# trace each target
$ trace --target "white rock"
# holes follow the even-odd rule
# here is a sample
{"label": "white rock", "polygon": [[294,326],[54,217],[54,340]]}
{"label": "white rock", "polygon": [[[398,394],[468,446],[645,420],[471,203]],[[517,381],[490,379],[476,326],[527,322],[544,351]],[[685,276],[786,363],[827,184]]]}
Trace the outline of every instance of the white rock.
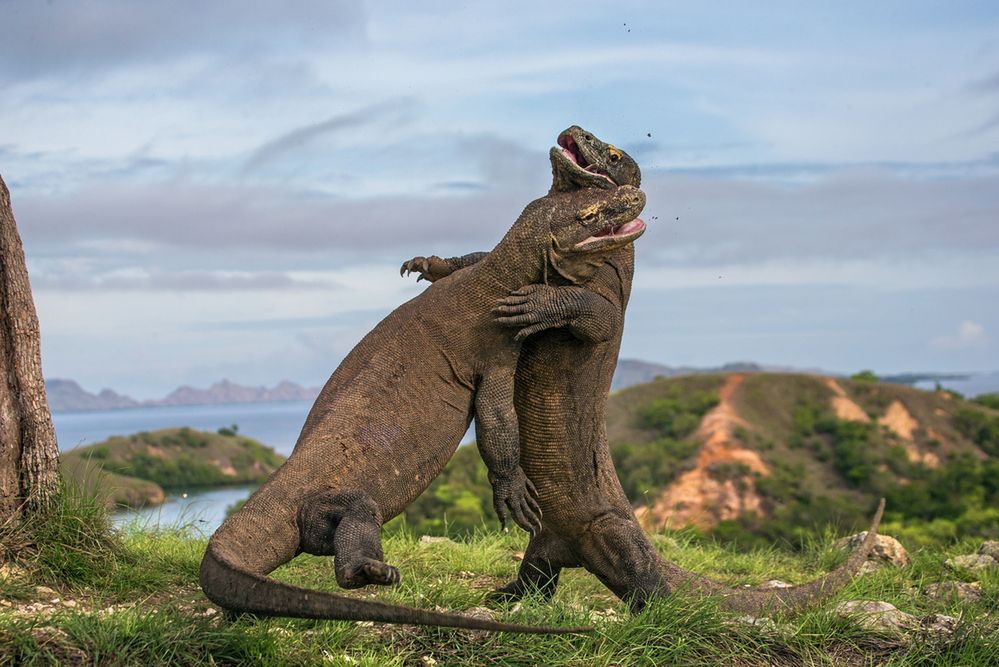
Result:
{"label": "white rock", "polygon": [[982,597],[981,584],[978,582],[969,583],[954,581],[949,581],[928,585],[925,589],[925,594],[932,599],[940,601],[951,601],[955,599],[964,602],[973,602],[977,601]]}
{"label": "white rock", "polygon": [[[888,564],[898,567],[905,567],[911,562],[906,550],[899,541],[892,537],[879,534],[876,538],[875,544],[868,556],[868,561],[883,564]],[[866,537],[867,531],[836,540],[833,546],[846,551],[852,551],[862,543]]]}
{"label": "white rock", "polygon": [[757,617],[750,615],[745,615],[732,618],[728,623],[730,625],[745,625],[759,628],[765,632],[777,632],[777,626],[771,618],[767,617]]}
{"label": "white rock", "polygon": [[[457,612],[459,615],[471,618],[487,620],[494,620],[495,616],[493,611],[484,607],[473,607],[463,611]],[[466,630],[461,631],[470,639],[476,641],[482,641],[489,637],[490,632],[482,630]]]}
{"label": "white rock", "polygon": [[989,556],[998,561],[999,561],[999,541],[995,540],[987,540],[979,547],[978,553]]}
{"label": "white rock", "polygon": [[420,537],[419,543],[425,544],[450,543],[454,542],[450,538],[443,536],[436,536],[424,535]]}
{"label": "white rock", "polygon": [[954,617],[941,614],[933,614],[920,619],[920,627],[922,631],[939,639],[944,639],[950,637],[954,632],[957,626],[958,619]]}
{"label": "white rock", "polygon": [[915,617],[899,610],[890,603],[879,601],[856,600],[839,603],[833,611],[842,617],[848,617],[853,619],[862,626],[868,629],[878,629],[896,631],[902,631],[915,628],[919,623]]}
{"label": "white rock", "polygon": [[979,553],[975,554],[960,555],[946,560],[944,564],[948,567],[954,570],[959,570],[963,569],[973,572],[979,572],[988,568],[996,566],[999,562],[991,556]]}
{"label": "white rock", "polygon": [[58,597],[58,593],[54,590],[48,587],[44,586],[38,586],[35,590],[35,594],[40,598],[48,599],[50,600]]}

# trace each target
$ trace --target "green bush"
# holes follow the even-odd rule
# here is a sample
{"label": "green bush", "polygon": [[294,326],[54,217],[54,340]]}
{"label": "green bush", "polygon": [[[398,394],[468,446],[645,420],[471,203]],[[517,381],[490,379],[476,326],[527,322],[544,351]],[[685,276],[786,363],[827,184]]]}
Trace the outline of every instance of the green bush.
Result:
{"label": "green bush", "polygon": [[992,393],[980,395],[972,399],[972,402],[976,403],[994,410],[999,410],[999,393]]}
{"label": "green bush", "polygon": [[640,409],[638,415],[640,427],[652,430],[665,437],[679,439],[687,437],[695,431],[705,413],[718,404],[719,400],[717,394],[707,391],[683,393],[674,389],[667,397],[652,400]]}
{"label": "green bush", "polygon": [[999,417],[993,417],[979,410],[971,408],[961,408],[955,412],[952,421],[956,430],[973,441],[987,453],[993,456],[999,456]]}
{"label": "green bush", "polygon": [[644,444],[617,442],[611,447],[611,454],[626,496],[633,502],[642,501],[646,495],[664,487],[680,473],[687,469],[700,447],[700,443],[692,440],[680,440],[664,437]]}

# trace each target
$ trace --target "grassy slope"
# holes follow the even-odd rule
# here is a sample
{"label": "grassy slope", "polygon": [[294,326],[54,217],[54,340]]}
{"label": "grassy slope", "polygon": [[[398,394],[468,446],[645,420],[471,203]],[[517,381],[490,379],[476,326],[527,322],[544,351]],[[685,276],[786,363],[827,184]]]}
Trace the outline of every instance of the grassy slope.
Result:
{"label": "grassy slope", "polygon": [[[892,468],[880,473],[880,487],[849,482],[835,463],[837,445],[830,438],[813,434],[802,438],[795,414],[802,407],[830,416],[832,392],[822,377],[796,374],[755,373],[746,375],[731,400],[737,414],[749,424],[734,434],[743,446],[756,450],[775,474],[769,489],[784,484],[782,491],[765,500],[771,513],[793,498],[803,499],[826,510],[819,523],[842,516],[844,526],[860,526],[885,487],[907,483],[905,476]],[[912,444],[919,452],[932,452],[944,464],[963,453],[983,461],[989,457],[953,426],[953,414],[970,408],[997,417],[999,412],[952,397],[949,393],[921,391],[907,386],[837,379],[849,397],[876,421],[894,401],[899,401],[919,424]],[[658,434],[640,419],[643,409],[666,396],[684,396],[719,389],[727,377],[721,374],[658,380],[612,394],[608,407],[608,433],[614,453],[620,452],[623,442],[655,447]],[[907,443],[884,427],[872,427],[871,446],[890,458],[889,450]],[[622,460],[618,460],[619,472],[624,481],[631,474]],[[797,522],[805,511],[800,507],[792,511]],[[668,485],[671,479],[660,479],[658,490]]]}
{"label": "grassy slope", "polygon": [[[819,414],[831,415],[831,390],[822,377],[796,374],[747,373],[731,400],[735,410],[749,425],[733,434],[741,445],[757,451],[774,474],[767,480],[756,480],[756,486],[763,496],[768,518],[747,526],[714,531],[717,537],[767,545],[779,541],[796,545],[802,537],[833,523],[842,531],[863,529],[883,488],[905,483],[900,473],[889,469],[878,478],[879,488],[849,483],[836,464],[836,446],[826,434],[802,436],[794,412],[804,406]],[[657,380],[613,393],[608,404],[608,432],[619,475],[633,502],[648,503],[678,475],[694,466],[700,445],[694,434],[703,397],[717,396],[727,377],[724,373]],[[436,534],[459,533],[476,528],[496,526],[490,508],[491,492],[481,460],[473,447],[462,447],[429,489],[406,510],[406,519],[415,530]],[[949,394],[921,391],[905,386],[836,379],[851,398],[870,415],[881,416],[892,402],[898,399],[921,425],[914,435],[916,449],[936,454],[944,462],[963,452],[982,459],[983,451],[953,427],[953,414],[970,408],[999,419],[999,411],[952,398]],[[666,436],[660,427],[670,410],[655,412],[660,419],[648,420],[650,407],[673,404],[677,422],[692,422],[694,426]],[[934,539],[945,543],[955,535],[980,533],[989,520],[986,516],[976,526],[956,528],[945,520],[933,530]],[[872,427],[870,450],[886,454],[900,443],[898,437],[879,427]],[[896,503],[889,503],[889,515],[898,518]],[[747,540],[747,529],[756,540]]]}
{"label": "grassy slope", "polygon": [[172,428],[124,436],[114,436],[104,441],[62,453],[61,462],[64,475],[86,486],[109,491],[109,503],[134,506],[162,502],[162,489],[173,489],[263,482],[282,462],[283,458],[271,449],[248,437],[197,431],[187,428]]}
{"label": "grassy slope", "polygon": [[[54,587],[62,599],[77,602],[73,609],[57,604],[55,615],[17,614],[0,605],[0,664],[116,664],[419,665],[431,658],[439,665],[864,664],[995,664],[999,657],[999,570],[981,578],[985,597],[978,604],[933,603],[919,593],[929,583],[948,578],[940,564],[947,554],[970,552],[977,544],[958,544],[944,552],[918,551],[908,569],[882,571],[859,578],[834,599],[883,599],[912,614],[946,613],[962,619],[954,640],[947,643],[917,637],[907,640],[869,630],[820,609],[792,619],[776,617],[777,630],[739,624],[704,600],[693,601],[678,596],[633,616],[592,577],[580,570],[568,571],[552,604],[531,600],[498,614],[501,618],[535,624],[596,624],[597,632],[589,636],[554,637],[472,633],[465,631],[244,617],[232,623],[213,611],[196,586],[197,570],[204,542],[169,533],[149,534],[135,532],[111,541],[92,542],[78,534],[47,535],[73,546],[48,548],[21,562],[22,576],[0,580],[0,597],[23,607],[38,583]],[[486,591],[513,576],[518,565],[513,555],[527,543],[523,533],[482,532],[460,542],[425,544],[403,530],[385,539],[386,558],[403,570],[403,585],[393,589],[365,589],[349,593],[407,605],[461,610],[480,605]],[[739,553],[681,534],[655,539],[664,555],[686,567],[732,583],[757,583],[775,577],[794,582],[809,579],[836,563],[841,556],[818,546],[799,555],[770,551]],[[280,580],[335,591],[329,559],[302,556],[275,573]]]}

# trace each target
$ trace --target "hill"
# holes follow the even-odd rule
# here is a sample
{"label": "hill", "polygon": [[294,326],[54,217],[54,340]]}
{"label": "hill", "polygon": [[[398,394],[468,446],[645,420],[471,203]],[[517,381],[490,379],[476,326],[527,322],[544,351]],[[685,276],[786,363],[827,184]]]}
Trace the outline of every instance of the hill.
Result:
{"label": "hill", "polygon": [[812,371],[780,366],[766,365],[743,361],[730,362],[718,367],[702,367],[680,366],[676,367],[634,359],[620,359],[617,365],[612,382],[612,392],[632,386],[649,382],[659,378],[672,378],[692,375],[726,373],[763,372],[812,372]]}
{"label": "hill", "polygon": [[302,400],[313,400],[319,393],[319,387],[305,387],[289,381],[281,381],[273,387],[259,386],[252,387],[237,384],[224,379],[213,384],[205,390],[184,385],[179,387],[162,399],[138,401],[128,396],[119,394],[110,389],[103,389],[97,394],[86,391],[76,381],[64,379],[47,379],[45,383],[51,410],[55,412],[73,412],[129,408],[186,405],[207,405]]}
{"label": "hill", "polygon": [[[880,495],[888,497],[889,518],[918,532],[927,540],[948,540],[958,536],[999,536],[999,430],[999,410],[987,407],[988,398],[966,401],[946,391],[929,392],[902,385],[881,383],[863,375],[860,380],[785,373],[718,373],[659,379],[611,394],[608,407],[608,432],[613,457],[623,486],[647,528],[689,527],[729,540],[765,545],[782,539],[797,545],[804,536],[831,526],[838,532],[861,528]],[[408,522],[419,530],[444,532],[492,524],[488,479],[474,448],[460,448],[444,472],[406,512]]]}
{"label": "hill", "polygon": [[51,410],[55,412],[68,411],[83,411],[128,408],[140,406],[139,402],[127,396],[119,394],[110,389],[102,389],[97,395],[84,390],[76,381],[65,379],[45,379],[45,387]]}
{"label": "hill", "polygon": [[691,526],[733,539],[792,539],[805,529],[832,524],[844,529],[859,526],[880,495],[888,497],[889,516],[899,521],[931,522],[927,529],[942,538],[960,535],[995,535],[999,527],[999,411],[961,399],[946,391],[928,392],[901,385],[880,383],[867,376],[854,379],[775,373],[737,373],[662,380],[624,390],[610,398],[607,428],[622,482],[646,527]]}
{"label": "hill", "polygon": [[187,489],[201,487],[261,483],[283,462],[283,458],[271,449],[252,439],[242,436],[229,429],[220,429],[219,433],[202,432],[187,428],[172,428],[123,436],[116,436],[89,446],[73,449],[61,454],[61,466],[64,474],[81,483],[88,489],[106,492],[110,504],[133,506],[161,504],[165,499],[164,490]]}

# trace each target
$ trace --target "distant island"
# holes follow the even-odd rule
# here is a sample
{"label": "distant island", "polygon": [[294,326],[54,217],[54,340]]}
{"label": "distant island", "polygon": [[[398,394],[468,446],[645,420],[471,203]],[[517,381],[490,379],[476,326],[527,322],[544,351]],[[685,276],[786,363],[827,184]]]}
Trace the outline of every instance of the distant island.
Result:
{"label": "distant island", "polygon": [[126,506],[135,507],[156,506],[166,501],[166,491],[190,490],[235,485],[261,483],[283,463],[283,457],[256,440],[240,435],[235,425],[221,428],[215,433],[200,431],[184,427],[163,429],[124,436],[115,436],[95,444],[63,452],[59,458],[63,478],[72,480],[90,493],[101,496],[110,507]]}
{"label": "distant island", "polygon": [[[187,406],[286,401],[312,401],[318,396],[321,387],[307,387],[284,379],[272,387],[261,386],[244,386],[225,379],[216,382],[205,390],[185,385],[176,389],[163,398],[140,401],[106,387],[95,394],[83,389],[75,380],[54,378],[44,381],[52,412],[78,412],[164,406]],[[791,372],[818,375],[837,375],[817,368],[804,369],[787,366],[759,364],[754,362],[738,361],[712,367],[674,366],[634,359],[620,359],[613,380],[611,389],[615,391],[661,378],[672,378],[715,373]],[[980,380],[981,387],[970,393],[986,393],[999,389],[999,374],[943,373],[901,373],[880,377],[883,382],[913,385],[917,383]]]}
{"label": "distant island", "polygon": [[96,394],[86,391],[76,381],[68,379],[46,379],[45,384],[51,411],[56,412],[75,412],[163,406],[196,405],[207,405],[305,400],[313,400],[319,395],[320,387],[304,387],[291,381],[282,381],[272,387],[260,386],[253,387],[240,385],[225,379],[215,383],[205,390],[184,385],[178,388],[162,399],[140,401],[106,388]]}

